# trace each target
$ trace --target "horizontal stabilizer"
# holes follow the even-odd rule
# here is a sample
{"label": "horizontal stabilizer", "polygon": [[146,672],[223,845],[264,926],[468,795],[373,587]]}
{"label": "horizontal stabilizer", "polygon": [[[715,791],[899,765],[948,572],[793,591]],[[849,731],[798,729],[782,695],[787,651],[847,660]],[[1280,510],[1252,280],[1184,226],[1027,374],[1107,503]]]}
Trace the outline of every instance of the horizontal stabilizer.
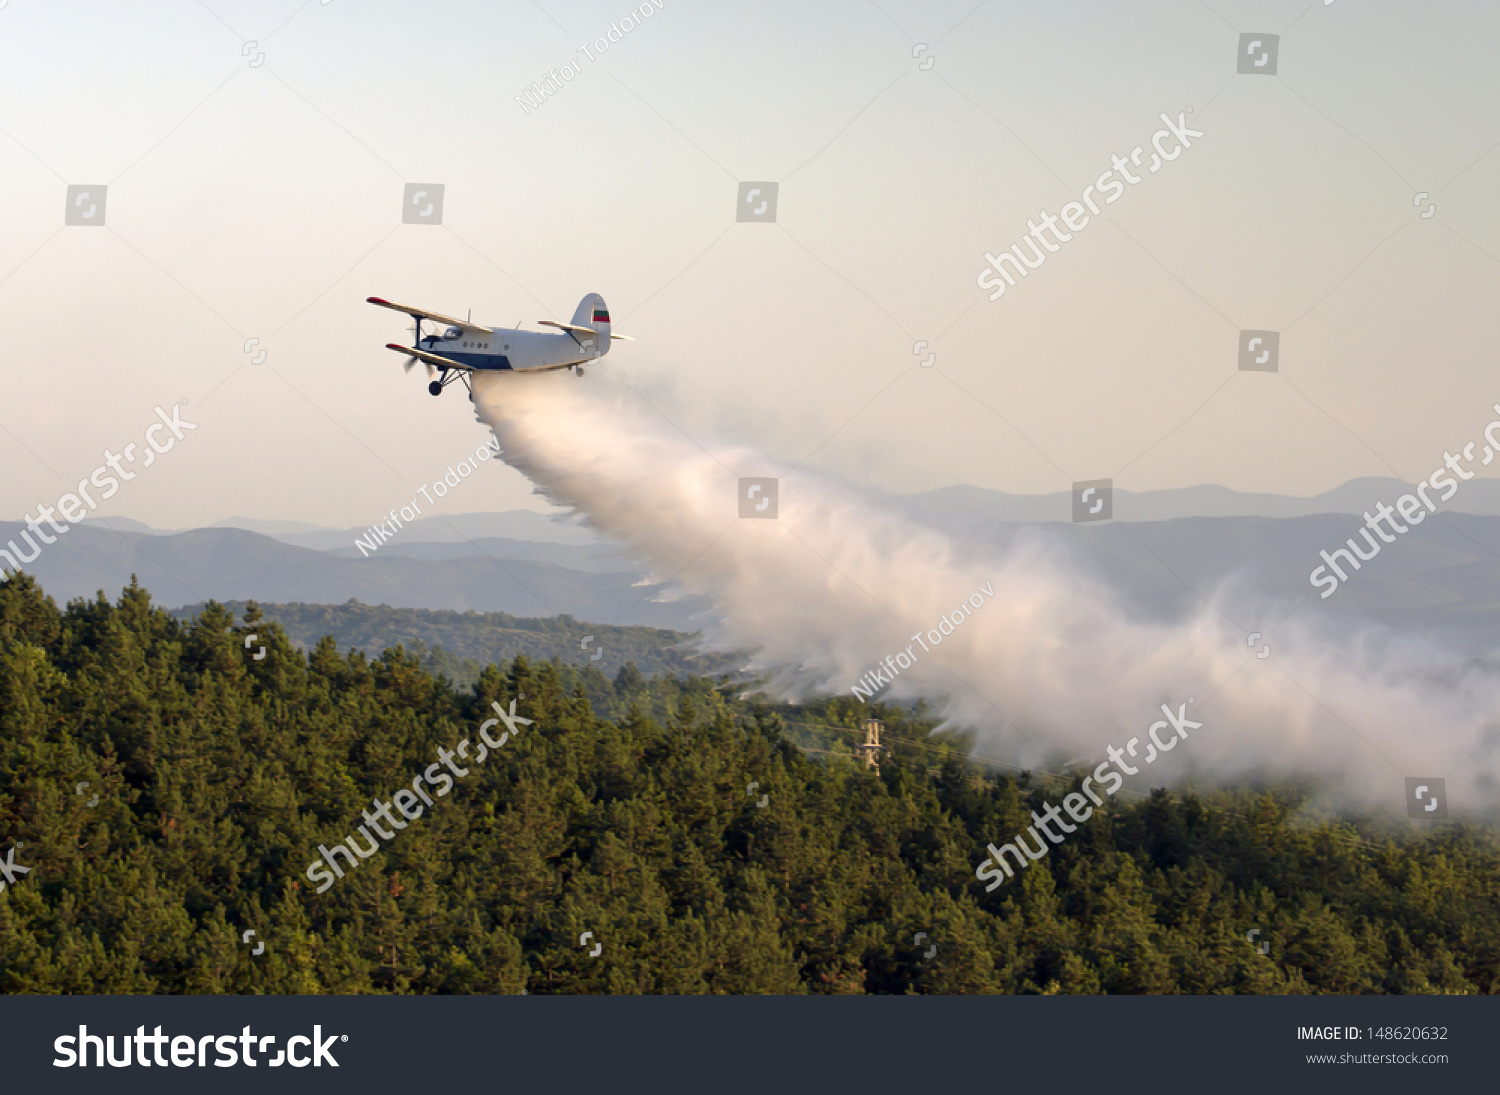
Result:
{"label": "horizontal stabilizer", "polygon": [[[547,320],[539,320],[538,324],[549,326],[576,333],[593,335],[599,333],[593,328]],[[636,341],[630,336],[612,334],[608,337],[614,340]]]}

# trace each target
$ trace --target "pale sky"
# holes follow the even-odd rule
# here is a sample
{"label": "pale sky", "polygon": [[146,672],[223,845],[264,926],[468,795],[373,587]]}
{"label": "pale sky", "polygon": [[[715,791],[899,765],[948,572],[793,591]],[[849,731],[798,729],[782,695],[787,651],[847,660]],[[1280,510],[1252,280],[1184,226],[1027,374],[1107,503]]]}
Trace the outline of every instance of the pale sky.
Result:
{"label": "pale sky", "polygon": [[[1201,484],[1308,496],[1365,474],[1420,478],[1482,430],[1499,398],[1500,192],[1500,7],[1475,2],[1421,5],[1361,0],[984,3],[691,3],[668,0],[591,62],[578,48],[629,16],[632,1],[403,4],[385,0],[11,1],[0,12],[0,322],[7,364],[0,408],[0,518],[55,500],[174,405],[198,428],[99,509],[166,527],[192,527],[234,515],[348,526],[373,522],[485,440],[459,388],[435,400],[382,344],[405,339],[403,317],[363,303],[373,294],[498,325],[568,318],[585,292],[602,292],[622,334],[604,369],[557,384],[628,385],[703,446],[756,445],[774,470],[802,460],[866,486],[905,492],[963,483],[1018,493],[1049,493],[1103,477],[1132,492]],[[1022,240],[1028,219],[1060,208],[1188,107],[1193,147],[1134,186],[996,302],[976,286],[985,255]],[[517,473],[494,461],[447,505],[453,511],[541,508]],[[1280,332],[1279,373],[1237,372],[1239,330]],[[777,181],[776,223],[736,223],[739,182]],[[401,223],[406,183],[444,186],[441,226]],[[103,228],[64,225],[69,186],[108,187]],[[1275,75],[1235,75],[1241,33],[1278,37]],[[581,72],[528,115],[514,100],[530,82],[577,59]]]}

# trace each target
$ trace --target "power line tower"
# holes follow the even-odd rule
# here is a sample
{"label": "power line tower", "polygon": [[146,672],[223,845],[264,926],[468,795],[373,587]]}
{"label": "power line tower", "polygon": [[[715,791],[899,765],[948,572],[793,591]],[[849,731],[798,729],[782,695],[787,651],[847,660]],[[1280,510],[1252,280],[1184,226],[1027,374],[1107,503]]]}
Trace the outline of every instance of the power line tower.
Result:
{"label": "power line tower", "polygon": [[865,732],[865,742],[858,747],[865,750],[867,768],[879,773],[879,755],[882,749],[880,738],[883,727],[882,721],[871,719],[863,722],[862,726]]}

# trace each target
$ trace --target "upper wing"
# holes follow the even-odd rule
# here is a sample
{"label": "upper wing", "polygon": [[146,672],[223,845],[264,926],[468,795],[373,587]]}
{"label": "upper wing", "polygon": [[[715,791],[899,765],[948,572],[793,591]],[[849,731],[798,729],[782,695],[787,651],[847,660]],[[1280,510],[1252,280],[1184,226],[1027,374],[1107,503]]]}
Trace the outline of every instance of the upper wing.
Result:
{"label": "upper wing", "polygon": [[489,328],[475,325],[468,321],[388,301],[382,298],[372,296],[366,299],[368,303],[403,312],[414,318],[420,317],[463,329],[464,331],[485,334],[491,333]]}
{"label": "upper wing", "polygon": [[472,371],[472,367],[451,359],[419,349],[391,343],[386,344],[386,348],[412,356],[429,364],[446,369],[454,369],[466,371]]}

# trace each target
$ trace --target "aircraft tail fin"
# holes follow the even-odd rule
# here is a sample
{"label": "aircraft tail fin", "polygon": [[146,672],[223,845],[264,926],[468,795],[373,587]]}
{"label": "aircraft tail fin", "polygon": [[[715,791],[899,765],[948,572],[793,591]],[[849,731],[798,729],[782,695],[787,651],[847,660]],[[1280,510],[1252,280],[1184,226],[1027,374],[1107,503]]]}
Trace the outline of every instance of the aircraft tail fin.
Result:
{"label": "aircraft tail fin", "polygon": [[596,331],[600,337],[600,352],[607,352],[609,346],[611,325],[608,310],[603,297],[597,293],[590,293],[583,298],[574,313],[572,323],[577,326],[588,327]]}

